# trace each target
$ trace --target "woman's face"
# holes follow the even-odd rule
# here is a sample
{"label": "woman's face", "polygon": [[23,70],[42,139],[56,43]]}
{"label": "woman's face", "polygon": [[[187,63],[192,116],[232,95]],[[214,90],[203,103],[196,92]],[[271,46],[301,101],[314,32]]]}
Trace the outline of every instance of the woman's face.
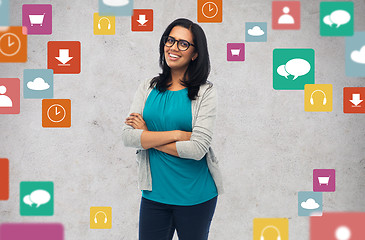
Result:
{"label": "woman's face", "polygon": [[173,37],[177,41],[170,47],[164,46],[164,51],[165,57],[167,64],[171,69],[172,70],[179,70],[186,71],[187,68],[190,62],[190,61],[195,60],[198,55],[195,51],[195,47],[190,45],[190,46],[187,50],[183,51],[181,51],[178,47],[178,40],[183,40],[187,41],[191,44],[194,44],[193,40],[193,36],[190,30],[180,26],[174,26],[169,35],[169,37]]}

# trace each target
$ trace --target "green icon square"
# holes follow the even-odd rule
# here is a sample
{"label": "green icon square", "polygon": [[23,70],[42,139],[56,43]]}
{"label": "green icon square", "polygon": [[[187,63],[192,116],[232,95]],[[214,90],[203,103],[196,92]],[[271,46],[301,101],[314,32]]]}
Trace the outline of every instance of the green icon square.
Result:
{"label": "green icon square", "polygon": [[273,88],[276,90],[304,90],[305,84],[314,84],[315,80],[315,53],[313,49],[273,49]]}
{"label": "green icon square", "polygon": [[20,182],[20,216],[52,216],[54,213],[54,197],[53,199],[54,191],[54,187],[53,182]]}
{"label": "green icon square", "polygon": [[320,36],[352,36],[354,33],[354,2],[320,2]]}

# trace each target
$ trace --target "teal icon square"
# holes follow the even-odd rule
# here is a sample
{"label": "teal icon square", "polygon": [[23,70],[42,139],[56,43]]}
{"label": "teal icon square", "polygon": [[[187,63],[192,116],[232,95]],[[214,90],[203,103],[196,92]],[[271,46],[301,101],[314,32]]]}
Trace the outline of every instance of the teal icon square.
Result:
{"label": "teal icon square", "polygon": [[9,0],[0,0],[0,26],[9,26]]}
{"label": "teal icon square", "polygon": [[132,16],[133,14],[133,0],[99,0],[99,16]]}
{"label": "teal icon square", "polygon": [[267,42],[267,23],[265,22],[246,22],[245,25],[245,41],[248,42]]}
{"label": "teal icon square", "polygon": [[302,192],[298,192],[298,216],[322,216],[323,208],[323,193],[321,192],[301,191]]}
{"label": "teal icon square", "polygon": [[52,216],[54,213],[54,187],[53,182],[27,182],[20,182],[20,216]]}
{"label": "teal icon square", "polygon": [[54,97],[54,82],[53,75],[54,77],[53,70],[51,69],[25,69],[24,72],[23,90],[24,98],[27,99],[50,99]]}
{"label": "teal icon square", "polygon": [[352,36],[354,32],[354,3],[349,1],[344,2],[320,2],[320,35],[323,36]]}
{"label": "teal icon square", "polygon": [[273,88],[276,90],[304,90],[305,84],[315,84],[315,53],[313,49],[273,49]]}
{"label": "teal icon square", "polygon": [[346,75],[350,77],[365,77],[365,32],[355,32],[353,36],[351,37],[346,37],[346,54],[345,59],[346,71]]}

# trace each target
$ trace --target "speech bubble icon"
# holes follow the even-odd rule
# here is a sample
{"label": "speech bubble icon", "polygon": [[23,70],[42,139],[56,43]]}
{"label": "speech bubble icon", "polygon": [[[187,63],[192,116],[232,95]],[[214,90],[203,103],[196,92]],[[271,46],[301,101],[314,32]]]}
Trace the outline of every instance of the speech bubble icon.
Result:
{"label": "speech bubble icon", "polygon": [[331,20],[329,15],[328,15],[323,18],[323,22],[331,27],[333,23]]}
{"label": "speech bubble icon", "polygon": [[23,202],[28,205],[31,206],[32,206],[33,203],[30,199],[30,195],[27,195],[23,198]]}
{"label": "speech bubble icon", "polygon": [[277,73],[280,75],[285,77],[286,78],[290,75],[285,69],[285,65],[280,65],[277,69]]}
{"label": "speech bubble icon", "polygon": [[296,59],[292,59],[286,63],[285,68],[286,72],[287,72],[295,77],[292,79],[295,80],[298,76],[302,76],[306,74],[310,71],[311,67],[309,63],[306,60],[298,58],[294,58]]}
{"label": "speech bubble icon", "polygon": [[51,197],[49,193],[47,191],[43,190],[34,190],[30,195],[30,199],[33,203],[37,204],[37,208],[41,205],[46,203],[49,202],[49,201]]}
{"label": "speech bubble icon", "polygon": [[343,10],[336,10],[330,14],[330,18],[333,23],[337,24],[337,26],[336,28],[340,27],[340,26],[345,24],[349,22],[351,18],[351,16],[347,11]]}

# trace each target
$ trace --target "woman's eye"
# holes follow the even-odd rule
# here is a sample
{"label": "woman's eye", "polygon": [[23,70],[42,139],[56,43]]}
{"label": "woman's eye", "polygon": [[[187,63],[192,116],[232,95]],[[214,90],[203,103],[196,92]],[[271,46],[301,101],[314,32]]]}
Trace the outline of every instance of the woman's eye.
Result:
{"label": "woman's eye", "polygon": [[183,47],[188,47],[189,44],[186,42],[182,41],[181,43],[180,41],[180,45]]}

